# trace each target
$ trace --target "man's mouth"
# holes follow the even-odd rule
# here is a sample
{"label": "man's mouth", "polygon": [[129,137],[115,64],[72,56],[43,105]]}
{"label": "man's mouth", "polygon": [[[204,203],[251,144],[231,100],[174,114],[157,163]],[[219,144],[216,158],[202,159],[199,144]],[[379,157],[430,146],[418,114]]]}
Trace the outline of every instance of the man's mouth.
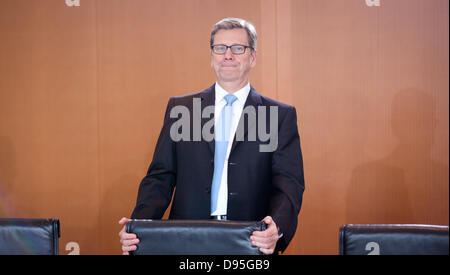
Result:
{"label": "man's mouth", "polygon": [[234,68],[238,66],[235,64],[221,64],[221,67],[226,68]]}
{"label": "man's mouth", "polygon": [[219,64],[223,67],[236,67],[237,65],[236,63],[228,62],[224,62],[221,64]]}

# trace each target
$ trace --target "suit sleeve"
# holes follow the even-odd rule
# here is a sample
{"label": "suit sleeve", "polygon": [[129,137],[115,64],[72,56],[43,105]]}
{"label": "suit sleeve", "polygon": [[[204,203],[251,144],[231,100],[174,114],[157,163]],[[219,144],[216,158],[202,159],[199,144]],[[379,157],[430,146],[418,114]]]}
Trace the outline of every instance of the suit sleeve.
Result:
{"label": "suit sleeve", "polygon": [[171,98],[167,106],[164,119],[164,123],[156,145],[152,161],[149,167],[146,175],[141,182],[139,187],[136,205],[131,217],[133,219],[161,219],[170,203],[176,182],[176,147],[170,136],[170,129],[173,122],[170,116],[171,106],[174,106],[174,99]]}
{"label": "suit sleeve", "polygon": [[303,192],[305,187],[304,179],[302,154],[300,144],[300,138],[297,125],[297,117],[295,107],[289,107],[284,117],[280,117],[278,143],[277,150],[273,153],[272,164],[272,186],[273,192],[270,201],[269,212],[282,233],[283,237],[278,240],[276,251],[284,251],[293,237],[297,229],[298,217],[302,203]]}

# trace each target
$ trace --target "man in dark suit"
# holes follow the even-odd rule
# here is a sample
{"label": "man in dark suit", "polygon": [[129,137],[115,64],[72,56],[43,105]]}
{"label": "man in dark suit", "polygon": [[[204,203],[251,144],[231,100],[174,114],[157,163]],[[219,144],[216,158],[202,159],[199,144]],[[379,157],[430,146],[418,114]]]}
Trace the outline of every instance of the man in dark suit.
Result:
{"label": "man in dark suit", "polygon": [[[211,64],[217,76],[217,83],[202,92],[189,95],[171,98],[167,107],[163,125],[148,172],[140,184],[136,206],[130,218],[161,219],[174,195],[169,219],[264,220],[268,228],[263,231],[255,231],[250,238],[253,245],[258,246],[263,253],[269,254],[286,249],[297,228],[297,219],[301,206],[304,187],[303,164],[295,108],[260,95],[249,83],[250,70],[256,65],[256,32],[252,24],[244,20],[235,18],[227,18],[216,23],[211,34]],[[124,227],[119,234],[124,254],[136,249],[136,245],[139,241],[134,234],[126,233]],[[119,223],[125,225],[130,219],[122,218]],[[266,135],[269,128],[270,136]]]}

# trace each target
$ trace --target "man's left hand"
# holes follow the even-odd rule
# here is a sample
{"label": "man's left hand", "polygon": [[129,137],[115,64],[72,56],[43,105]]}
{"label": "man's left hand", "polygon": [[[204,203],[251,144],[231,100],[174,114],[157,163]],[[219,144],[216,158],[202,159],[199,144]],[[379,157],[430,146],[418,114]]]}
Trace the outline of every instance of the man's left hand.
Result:
{"label": "man's left hand", "polygon": [[278,240],[278,230],[277,226],[275,222],[271,216],[266,216],[263,220],[267,225],[266,230],[262,231],[254,231],[250,239],[252,241],[252,245],[257,246],[262,253],[267,254],[273,254]]}

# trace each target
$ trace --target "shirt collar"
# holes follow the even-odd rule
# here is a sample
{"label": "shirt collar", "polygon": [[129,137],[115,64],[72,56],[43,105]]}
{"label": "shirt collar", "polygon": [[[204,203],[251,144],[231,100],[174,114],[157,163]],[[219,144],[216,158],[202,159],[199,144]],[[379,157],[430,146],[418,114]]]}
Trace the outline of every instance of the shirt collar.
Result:
{"label": "shirt collar", "polygon": [[[236,96],[239,103],[243,105],[245,102],[247,98],[250,91],[250,83],[246,83],[248,84],[242,88],[234,93],[232,93]],[[218,104],[227,94],[231,94],[224,89],[220,86],[218,82],[216,82],[215,86],[216,104]]]}

